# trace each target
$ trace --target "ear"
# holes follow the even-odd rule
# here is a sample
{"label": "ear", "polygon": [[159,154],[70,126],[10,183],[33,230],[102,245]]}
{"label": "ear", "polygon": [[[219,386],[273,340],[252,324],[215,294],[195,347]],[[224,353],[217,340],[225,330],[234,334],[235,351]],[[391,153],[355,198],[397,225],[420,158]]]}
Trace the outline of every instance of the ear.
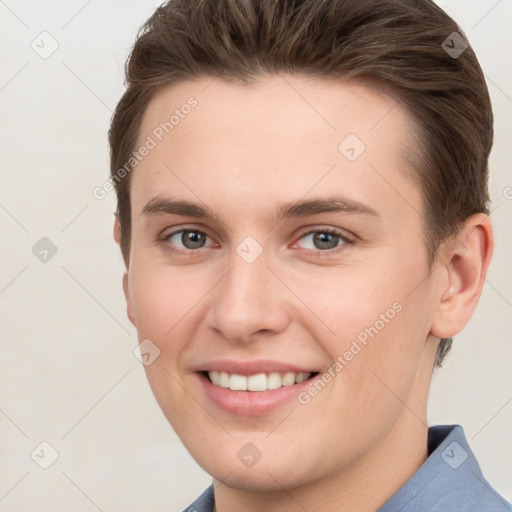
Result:
{"label": "ear", "polygon": [[116,212],[113,228],[113,235],[115,242],[119,245],[120,245],[121,239],[121,227],[118,214]]}
{"label": "ear", "polygon": [[[124,293],[127,305],[127,315],[132,324],[136,327],[130,296],[128,273],[129,272],[125,272],[123,276],[123,281],[122,281]],[[116,213],[113,229],[113,233],[114,239],[118,245],[120,245],[121,237],[121,228],[119,218]]]}
{"label": "ear", "polygon": [[470,320],[479,300],[494,247],[494,240],[491,222],[488,216],[484,214],[475,214],[467,219],[457,235],[448,241],[440,251],[438,262],[443,276],[439,288],[438,298],[430,333],[438,338],[449,338],[460,332]]}
{"label": "ear", "polygon": [[127,315],[131,323],[136,327],[136,324],[135,317],[133,313],[133,309],[130,297],[129,282],[128,276],[128,272],[125,272],[123,276],[123,289],[127,305]]}

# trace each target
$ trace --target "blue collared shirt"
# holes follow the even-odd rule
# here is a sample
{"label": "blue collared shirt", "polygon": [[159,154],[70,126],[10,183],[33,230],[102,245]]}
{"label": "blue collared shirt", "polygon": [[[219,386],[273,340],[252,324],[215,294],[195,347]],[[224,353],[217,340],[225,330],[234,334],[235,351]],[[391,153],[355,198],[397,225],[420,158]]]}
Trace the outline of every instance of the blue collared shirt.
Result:
{"label": "blue collared shirt", "polygon": [[[485,479],[474,455],[468,444],[462,427],[458,425],[429,427],[428,446],[429,457],[416,473],[377,511],[379,512],[512,512],[512,505],[503,499],[490,485]],[[213,512],[214,492],[212,485],[193,503],[183,512]]]}

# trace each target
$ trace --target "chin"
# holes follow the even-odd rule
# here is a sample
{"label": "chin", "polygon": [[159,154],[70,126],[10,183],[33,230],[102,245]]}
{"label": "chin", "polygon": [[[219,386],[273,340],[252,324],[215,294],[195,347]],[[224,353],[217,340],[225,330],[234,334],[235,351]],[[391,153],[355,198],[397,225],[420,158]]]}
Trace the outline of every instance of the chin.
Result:
{"label": "chin", "polygon": [[[223,443],[215,442],[208,452],[204,449],[206,441],[195,439],[191,444],[189,439],[185,446],[191,455],[204,471],[223,484],[232,488],[246,491],[271,492],[277,492],[286,489],[291,489],[304,485],[313,480],[318,472],[311,469],[314,463],[311,457],[296,449],[298,444],[288,439],[287,446],[281,442],[264,445],[264,440],[251,442],[251,435],[230,438]],[[291,450],[287,453],[282,450],[285,446]],[[255,447],[258,443],[261,450]]]}

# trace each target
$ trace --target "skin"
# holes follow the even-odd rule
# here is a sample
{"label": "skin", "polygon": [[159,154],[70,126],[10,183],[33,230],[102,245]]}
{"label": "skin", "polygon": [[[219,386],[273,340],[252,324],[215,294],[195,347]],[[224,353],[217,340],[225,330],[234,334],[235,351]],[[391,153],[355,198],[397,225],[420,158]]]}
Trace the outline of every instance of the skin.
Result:
{"label": "skin", "polygon": [[[357,83],[333,82],[295,75],[269,76],[250,86],[203,78],[174,85],[161,91],[149,104],[141,126],[140,143],[192,95],[199,103],[136,167],[131,176],[132,234],[128,269],[124,279],[129,318],[136,327],[140,341],[149,338],[162,353],[145,371],[162,411],[194,458],[214,479],[217,512],[252,511],[374,511],[410,478],[427,458],[427,397],[439,338],[453,336],[465,326],[477,304],[493,246],[491,223],[483,213],[468,218],[457,237],[444,244],[430,273],[422,230],[423,199],[410,174],[415,172],[402,154],[414,127],[408,115],[393,98]],[[326,371],[364,329],[372,325],[396,302],[402,309],[306,406],[294,399],[264,416],[243,416],[222,411],[206,397],[194,368],[217,357],[241,360],[272,359]],[[289,201],[324,198],[333,194],[361,203],[378,213],[328,212],[273,221],[278,207]],[[143,214],[143,209],[153,198],[172,198],[208,206],[217,217],[210,219],[165,214]],[[363,141],[367,149],[352,163],[337,148],[350,132]],[[306,233],[331,228],[353,241],[333,237],[335,247],[329,254]],[[179,235],[164,239],[170,233],[187,228],[207,234],[203,248],[187,249]],[[250,235],[264,251],[250,264],[237,254],[237,246]],[[247,468],[236,455],[250,441],[263,455],[253,467]],[[120,229],[116,220],[113,233],[119,243]]]}

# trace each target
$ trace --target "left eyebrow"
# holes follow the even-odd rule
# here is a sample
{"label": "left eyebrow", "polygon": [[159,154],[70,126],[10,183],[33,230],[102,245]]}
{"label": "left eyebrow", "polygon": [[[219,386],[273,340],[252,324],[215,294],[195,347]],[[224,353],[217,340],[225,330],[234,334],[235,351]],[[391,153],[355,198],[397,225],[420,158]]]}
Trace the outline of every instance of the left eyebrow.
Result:
{"label": "left eyebrow", "polygon": [[300,217],[310,216],[322,213],[330,213],[335,212],[361,214],[377,217],[381,217],[379,213],[374,209],[360,202],[338,196],[332,196],[325,198],[320,198],[308,200],[299,200],[286,203],[278,209],[275,219],[276,224],[285,218]]}

